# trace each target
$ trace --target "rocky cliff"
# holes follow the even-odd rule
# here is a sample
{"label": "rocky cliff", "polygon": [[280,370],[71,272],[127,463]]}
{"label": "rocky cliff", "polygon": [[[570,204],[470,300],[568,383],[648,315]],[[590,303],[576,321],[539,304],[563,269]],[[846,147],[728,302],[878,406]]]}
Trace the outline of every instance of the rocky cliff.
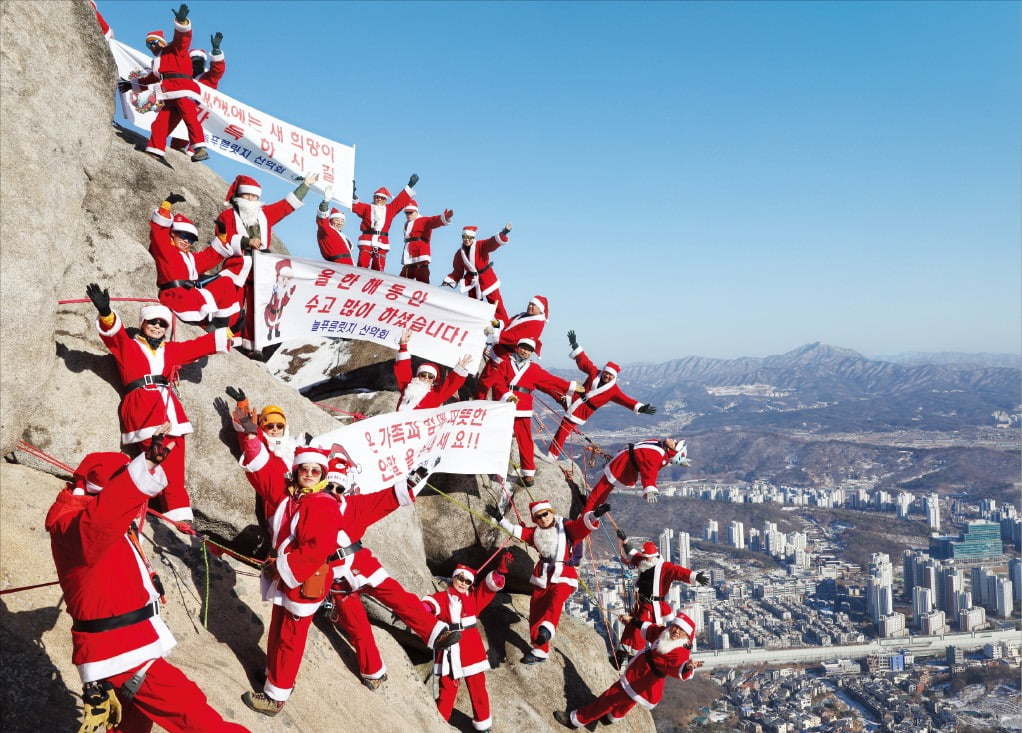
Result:
{"label": "rocky cliff", "polygon": [[[4,107],[0,125],[0,298],[0,445],[1,591],[55,580],[43,518],[67,473],[29,447],[72,467],[88,452],[117,448],[120,386],[115,366],[96,334],[91,304],[59,302],[83,298],[87,282],[101,282],[115,298],[147,298],[155,295],[155,270],[147,251],[147,221],[153,207],[171,190],[185,194],[183,212],[199,224],[202,237],[207,237],[227,184],[211,171],[176,154],[174,171],[138,152],[140,137],[112,126],[115,73],[108,51],[86,0],[5,2],[0,8],[0,91]],[[375,693],[359,685],[352,651],[328,623],[319,618],[310,640],[296,693],[282,715],[272,721],[249,711],[240,701],[242,691],[261,683],[269,608],[259,601],[257,577],[245,565],[210,557],[165,524],[153,523],[145,531],[169,594],[165,613],[179,643],[171,659],[202,686],[216,708],[254,730],[448,730],[436,713],[423,652],[372,603],[377,639],[390,669],[388,684]],[[332,416],[240,354],[216,355],[181,371],[181,397],[196,432],[188,438],[188,477],[199,530],[235,542],[255,525],[253,494],[235,463],[232,431],[215,402],[227,385],[242,385],[257,404],[281,404],[292,424],[316,434],[337,426]],[[496,727],[546,730],[556,726],[550,711],[584,703],[615,679],[600,638],[585,626],[565,618],[550,661],[536,668],[516,663],[527,647],[527,595],[502,594],[481,619],[494,668],[488,676]],[[2,726],[6,731],[73,730],[79,711],[79,677],[70,662],[70,623],[57,585],[0,596]],[[454,561],[478,562],[488,556],[495,533],[437,494],[375,526],[366,539],[394,576],[416,593],[433,592],[434,573],[448,570]],[[437,484],[475,509],[493,499],[483,478],[440,476]],[[568,488],[557,468],[541,463],[537,492],[567,510]],[[353,343],[348,363],[385,373],[393,353],[370,353]],[[626,719],[623,730],[653,730],[650,714],[638,710]],[[137,320],[137,301],[114,304],[129,325]],[[529,563],[519,549],[514,588],[520,588]],[[460,730],[472,730],[469,714],[457,712],[451,723]],[[378,411],[394,403],[380,397],[363,411]],[[198,336],[198,329],[182,327],[178,338]],[[463,692],[458,709],[470,710]]]}

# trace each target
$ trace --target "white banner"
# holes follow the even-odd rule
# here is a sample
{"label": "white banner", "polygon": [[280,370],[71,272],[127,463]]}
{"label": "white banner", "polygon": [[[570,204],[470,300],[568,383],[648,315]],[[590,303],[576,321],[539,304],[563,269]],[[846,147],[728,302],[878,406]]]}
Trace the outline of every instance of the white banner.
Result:
{"label": "white banner", "polygon": [[257,253],[253,268],[254,338],[256,350],[289,339],[312,337],[332,337],[372,341],[396,349],[402,330],[411,328],[410,353],[453,367],[465,353],[481,356],[486,342],[484,329],[493,318],[495,305],[461,295],[451,289],[431,286],[385,273],[312,259],[305,259],[271,253]]}
{"label": "white banner", "polygon": [[508,468],[515,408],[510,402],[467,401],[436,408],[383,414],[342,427],[316,438],[312,445],[323,448],[342,447],[356,466],[354,479],[363,494],[390,488],[425,459],[431,467],[436,457],[441,459],[433,471],[460,474],[505,474]]}
{"label": "white banner", "polygon": [[[334,185],[333,199],[350,209],[352,203],[350,182],[354,180],[354,147],[343,145],[306,131],[270,116],[205,85],[199,84],[202,97],[199,103],[199,119],[203,126],[208,150],[274,175],[292,183],[299,181],[306,173],[320,172],[320,181],[312,188],[321,194],[327,185]],[[122,116],[136,127],[149,131],[161,104],[155,92],[143,87],[141,93],[128,92],[120,95]],[[108,40],[120,77],[129,80],[146,76],[153,57],[113,39]],[[187,132],[182,122],[171,134],[178,139],[188,140]]]}

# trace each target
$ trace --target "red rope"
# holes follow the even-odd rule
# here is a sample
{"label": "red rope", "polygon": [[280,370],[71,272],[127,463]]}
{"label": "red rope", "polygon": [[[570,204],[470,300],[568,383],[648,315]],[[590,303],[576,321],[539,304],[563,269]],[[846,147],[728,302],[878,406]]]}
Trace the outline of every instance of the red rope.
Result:
{"label": "red rope", "polygon": [[74,469],[53,457],[45,453],[39,449],[23,441],[19,441],[18,448],[24,452],[52,465],[65,471],[73,475]]}
{"label": "red rope", "polygon": [[353,417],[355,421],[358,421],[367,418],[367,415],[358,412],[354,413],[345,411],[331,406],[321,402],[314,402],[315,405],[329,411],[336,413],[347,415]]}
{"label": "red rope", "polygon": [[9,589],[7,589],[0,591],[0,595],[3,595],[28,590],[55,585],[59,583],[59,581],[52,581],[50,582],[32,585]]}

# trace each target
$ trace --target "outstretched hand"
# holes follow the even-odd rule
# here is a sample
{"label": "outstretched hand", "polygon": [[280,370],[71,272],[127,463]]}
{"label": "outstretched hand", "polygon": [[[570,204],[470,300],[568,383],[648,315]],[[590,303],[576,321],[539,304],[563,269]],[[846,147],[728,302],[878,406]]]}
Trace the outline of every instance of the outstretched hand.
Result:
{"label": "outstretched hand", "polygon": [[654,504],[658,502],[658,497],[659,491],[649,491],[645,496],[646,502],[650,504]]}
{"label": "outstretched hand", "polygon": [[627,541],[627,536],[625,532],[618,527],[615,532],[618,539],[622,541]]}
{"label": "outstretched hand", "polygon": [[512,566],[513,558],[513,554],[509,551],[505,551],[502,555],[497,570],[498,572],[506,575]]}
{"label": "outstretched hand", "polygon": [[487,515],[497,522],[501,521],[503,518],[503,516],[499,509],[495,506],[487,505],[485,508]]}
{"label": "outstretched hand", "polygon": [[182,3],[177,10],[171,9],[176,21],[183,25],[188,18],[189,8],[186,4]]}
{"label": "outstretched hand", "polygon": [[417,173],[412,173],[408,181],[407,187],[411,188],[415,188],[414,187],[420,179]]}
{"label": "outstretched hand", "polygon": [[708,586],[710,583],[710,579],[704,571],[698,571],[695,576],[695,581],[701,586]]}
{"label": "outstretched hand", "polygon": [[567,334],[570,347],[574,350],[578,349],[578,344],[576,336],[576,332],[573,330],[569,330]]}
{"label": "outstretched hand", "polygon": [[122,93],[126,93],[132,91],[133,87],[132,82],[121,78],[118,82],[117,87],[118,91]]}
{"label": "outstretched hand", "polygon": [[108,289],[102,289],[98,283],[89,283],[86,288],[86,293],[89,298],[98,311],[99,315],[105,317],[111,315],[110,302],[110,298]]}
{"label": "outstretched hand", "polygon": [[237,387],[229,386],[225,390],[228,396],[238,402],[246,400],[246,395],[242,389]]}
{"label": "outstretched hand", "polygon": [[638,413],[643,414],[647,414],[651,415],[656,413],[656,407],[651,404],[645,404],[638,409]]}
{"label": "outstretched hand", "polygon": [[219,31],[211,36],[211,50],[212,54],[217,54],[220,50],[220,45],[223,39],[223,34]]}
{"label": "outstretched hand", "polygon": [[593,511],[594,516],[598,518],[611,511],[611,505],[607,502],[596,507]]}

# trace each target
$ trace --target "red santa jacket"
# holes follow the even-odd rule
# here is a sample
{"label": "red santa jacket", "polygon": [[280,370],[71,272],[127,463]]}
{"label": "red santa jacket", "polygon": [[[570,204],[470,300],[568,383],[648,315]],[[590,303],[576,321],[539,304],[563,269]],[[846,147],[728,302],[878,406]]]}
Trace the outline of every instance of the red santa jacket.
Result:
{"label": "red santa jacket", "polygon": [[496,364],[501,362],[508,355],[513,352],[519,341],[523,339],[532,339],[535,343],[535,352],[537,356],[541,355],[542,347],[541,337],[547,321],[544,313],[531,316],[525,311],[512,317],[504,327],[500,330],[495,343],[486,349],[486,355],[490,361]]}
{"label": "red santa jacket", "polygon": [[302,584],[327,562],[327,558],[338,550],[342,523],[341,516],[337,509],[337,498],[332,494],[320,491],[311,493],[297,493],[286,503],[278,536],[276,567],[278,577],[272,581],[269,592],[274,604],[282,606],[296,616],[303,617],[313,615],[327,595],[330,583],[324,583],[322,592],[312,599],[302,594]]}
{"label": "red santa jacket", "polygon": [[529,582],[539,588],[546,588],[552,583],[564,583],[574,588],[578,588],[578,574],[576,568],[568,562],[571,558],[573,546],[584,539],[600,526],[600,522],[591,511],[579,518],[572,519],[556,516],[552,525],[545,529],[535,526],[526,527],[519,524],[513,524],[505,518],[500,521],[501,526],[515,537],[532,546],[541,554]]}
{"label": "red santa jacket", "polygon": [[652,491],[658,491],[656,483],[659,470],[667,465],[674,452],[667,450],[659,440],[647,440],[633,444],[629,444],[628,448],[619,452],[605,467],[603,477],[615,487],[623,486],[634,487],[640,479],[644,495]]}
{"label": "red santa jacket", "polygon": [[414,195],[414,190],[406,186],[389,204],[379,205],[359,201],[352,203],[351,211],[361,219],[358,245],[368,247],[375,246],[380,250],[389,251],[389,230],[395,215],[404,208]]}
{"label": "red santa jacket", "polygon": [[404,241],[405,245],[402,258],[402,265],[411,265],[431,262],[431,237],[435,229],[447,225],[450,221],[442,214],[431,216],[420,216],[404,226]]}
{"label": "red santa jacket", "polygon": [[100,494],[76,496],[69,487],[58,494],[46,517],[45,526],[51,537],[51,550],[68,612],[76,622],[106,619],[149,607],[156,614],[127,626],[99,632],[78,631],[72,626],[73,660],[84,683],[101,680],[132,669],[150,660],[166,656],[176,643],[169,629],[159,615],[159,596],[143,558],[132,537],[133,523],[145,509],[148,500],[161,492],[168,484],[163,469],[158,467],[151,474],[147,469],[144,455],[138,455],[122,472],[110,479]]}
{"label": "red santa jacket", "polygon": [[488,295],[498,289],[501,283],[494,270],[490,261],[490,254],[501,246],[509,241],[509,235],[500,233],[484,240],[475,240],[469,245],[462,245],[454,255],[451,273],[444,278],[443,283],[452,287],[459,284],[462,291],[469,293],[471,297],[482,300]]}
{"label": "red santa jacket", "polygon": [[426,607],[441,620],[453,626],[459,624],[462,631],[461,640],[440,653],[434,663],[434,675],[459,679],[488,671],[490,665],[478,626],[478,615],[504,586],[505,580],[503,575],[494,571],[487,574],[484,581],[476,584],[465,594],[456,592],[453,585],[446,590],[422,597]]}
{"label": "red santa jacket", "polygon": [[[665,600],[672,584],[676,582],[690,583],[693,573],[691,569],[661,559],[652,567],[648,568],[640,573],[635,585],[637,597],[632,616],[639,620],[660,624],[668,622],[673,619],[675,615],[670,605]],[[625,549],[629,555],[627,562],[633,567],[638,567],[643,558],[638,549],[633,548],[630,544],[626,544]]]}
{"label": "red santa jacket", "polygon": [[190,433],[193,429],[175,392],[166,384],[150,384],[135,387],[139,380],[156,376],[166,378],[172,376],[177,368],[206,356],[229,351],[231,347],[227,329],[223,328],[188,341],[170,342],[165,340],[154,351],[141,335],[129,337],[117,313],[112,313],[109,322],[104,324],[104,318],[97,318],[97,327],[102,340],[116,360],[122,383],[129,391],[124,395],[119,408],[122,444],[131,444],[141,442],[151,437],[164,422],[170,421],[172,425],[169,435],[178,436]]}
{"label": "red santa jacket", "polygon": [[[252,257],[244,255],[241,246],[241,239],[250,235],[237,212],[232,206],[223,210],[217,218],[215,227],[217,233],[210,245],[226,258],[221,272],[240,288],[245,284],[252,266]],[[272,236],[272,227],[281,220],[302,206],[303,202],[291,192],[286,195],[284,199],[264,206],[259,212],[254,234],[261,240],[261,250],[269,250]]]}
{"label": "red santa jacket", "polygon": [[209,54],[210,64],[209,69],[195,79],[199,83],[214,89],[218,89],[219,84],[225,74],[226,68],[225,58],[223,50]]}
{"label": "red santa jacket", "polygon": [[222,261],[223,255],[211,246],[197,252],[184,252],[172,244],[170,235],[173,219],[170,209],[158,208],[153,213],[150,223],[150,253],[153,257],[157,268],[157,286],[176,280],[197,280],[200,275],[210,270]]}
{"label": "red santa jacket", "polygon": [[407,344],[401,344],[394,364],[394,374],[401,394],[396,411],[409,411],[415,409],[426,409],[441,406],[460,389],[467,376],[467,371],[457,364],[447,375],[440,386],[432,389],[414,405],[410,404],[405,398],[405,393],[414,376],[411,367],[411,357],[407,350]]}
{"label": "red santa jacket", "polygon": [[239,460],[239,465],[246,471],[246,476],[262,502],[263,515],[266,519],[271,539],[271,545],[276,552],[285,537],[280,533],[288,515],[291,496],[287,475],[290,463],[269,450],[265,438],[260,432],[256,437],[241,436],[243,453]]}
{"label": "red santa jacket", "polygon": [[681,670],[690,657],[690,649],[685,643],[672,641],[668,643],[658,639],[666,627],[646,623],[642,625],[641,632],[644,640],[656,643],[651,647],[631,658],[622,670],[619,682],[625,693],[634,701],[647,710],[652,710],[662,700],[665,680],[669,676],[685,680],[691,679],[695,671],[690,667],[685,673]]}
{"label": "red santa jacket", "polygon": [[562,399],[566,393],[574,390],[576,383],[567,381],[548,372],[530,360],[519,362],[512,356],[503,360],[498,366],[494,394],[501,394],[501,401],[509,401],[513,395],[518,398],[515,414],[516,418],[532,416],[533,406],[533,391],[537,389],[558,400]]}
{"label": "red santa jacket", "polygon": [[149,73],[133,82],[136,92],[141,86],[150,85],[159,101],[185,98],[201,100],[201,94],[197,83],[192,76],[192,64],[190,56],[190,50],[192,35],[192,27],[190,21],[180,23],[175,20],[174,25],[175,29],[173,38],[153,60]]}
{"label": "red santa jacket", "polygon": [[570,354],[579,369],[588,375],[585,384],[586,392],[582,394],[573,393],[569,395],[564,418],[578,425],[584,424],[595,411],[609,402],[613,402],[629,409],[636,413],[644,404],[628,396],[619,388],[616,378],[605,384],[601,384],[600,379],[603,370],[594,364],[585,353],[581,346]]}
{"label": "red santa jacket", "polygon": [[347,237],[329,224],[330,212],[317,211],[317,241],[322,258],[328,261],[344,265],[352,266],[352,243]]}

